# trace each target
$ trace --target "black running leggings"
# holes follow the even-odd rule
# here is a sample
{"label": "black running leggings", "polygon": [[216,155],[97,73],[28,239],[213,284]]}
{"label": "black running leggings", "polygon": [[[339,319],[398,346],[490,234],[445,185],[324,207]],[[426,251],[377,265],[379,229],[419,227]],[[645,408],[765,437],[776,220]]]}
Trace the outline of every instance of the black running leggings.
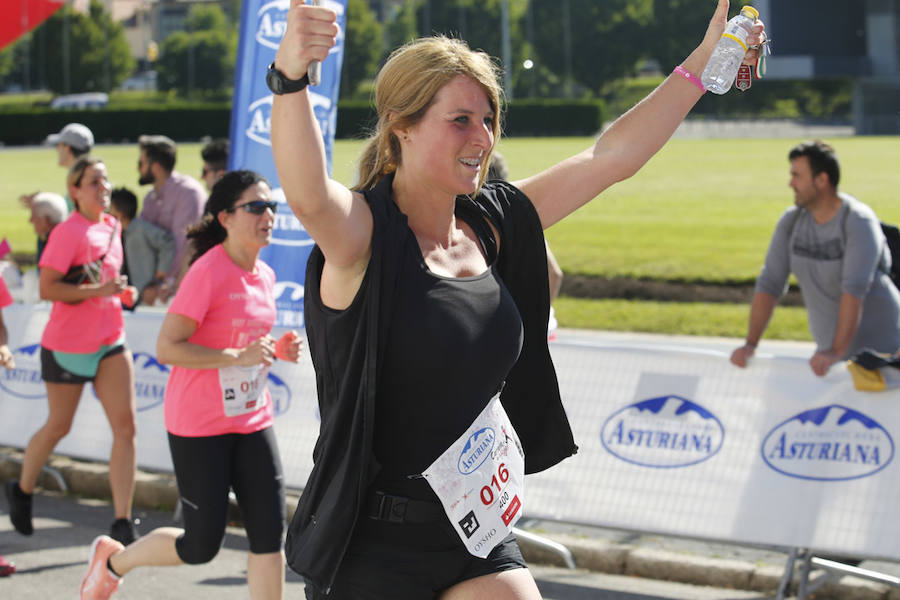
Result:
{"label": "black running leggings", "polygon": [[183,562],[190,564],[208,563],[217,554],[223,542],[227,520],[229,486],[234,490],[243,519],[249,542],[250,552],[257,554],[277,552],[281,550],[285,523],[285,490],[282,469],[274,431],[271,427],[251,434],[228,434],[206,437],[183,437],[169,434],[168,438],[183,510],[185,532],[176,541],[176,551]]}

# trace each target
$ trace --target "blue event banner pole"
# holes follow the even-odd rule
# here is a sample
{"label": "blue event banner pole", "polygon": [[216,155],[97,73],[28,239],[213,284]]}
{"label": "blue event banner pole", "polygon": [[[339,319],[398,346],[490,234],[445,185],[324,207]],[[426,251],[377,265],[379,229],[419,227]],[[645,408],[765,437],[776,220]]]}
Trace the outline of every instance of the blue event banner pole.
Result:
{"label": "blue event banner pole", "polygon": [[[276,326],[303,327],[303,294],[306,261],[314,243],[287,205],[278,178],[272,154],[270,138],[272,95],[265,83],[266,68],[273,60],[286,27],[287,13],[291,2],[287,0],[244,0],[242,4],[239,45],[235,69],[234,92],[230,123],[230,150],[227,169],[251,169],[264,175],[272,185],[274,199],[279,203],[271,245],[261,251],[260,257],[275,270],[277,281],[275,291],[278,312]],[[338,16],[339,33],[336,45],[321,66],[321,83],[308,89],[321,130],[325,144],[329,173],[331,168],[346,20],[346,0],[321,0],[320,4],[335,11]]]}

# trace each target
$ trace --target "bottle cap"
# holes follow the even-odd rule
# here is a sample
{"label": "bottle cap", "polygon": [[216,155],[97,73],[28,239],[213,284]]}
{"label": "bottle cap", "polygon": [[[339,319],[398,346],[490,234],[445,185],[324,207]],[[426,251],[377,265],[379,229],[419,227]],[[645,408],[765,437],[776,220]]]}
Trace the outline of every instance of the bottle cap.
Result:
{"label": "bottle cap", "polygon": [[755,8],[748,5],[743,7],[741,12],[747,16],[753,18],[755,21],[759,16],[759,11]]}

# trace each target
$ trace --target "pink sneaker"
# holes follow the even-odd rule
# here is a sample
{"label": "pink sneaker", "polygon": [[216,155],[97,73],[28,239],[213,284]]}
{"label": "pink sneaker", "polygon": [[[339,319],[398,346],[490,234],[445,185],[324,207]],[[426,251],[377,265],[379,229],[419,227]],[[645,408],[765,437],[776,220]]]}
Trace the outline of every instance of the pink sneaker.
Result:
{"label": "pink sneaker", "polygon": [[8,561],[0,554],[0,577],[5,577],[10,575],[16,571],[14,563]]}
{"label": "pink sneaker", "polygon": [[108,569],[107,562],[110,556],[124,548],[123,544],[107,536],[103,535],[98,537],[93,541],[90,552],[88,569],[81,583],[81,600],[107,600],[118,588],[122,578],[115,575]]}

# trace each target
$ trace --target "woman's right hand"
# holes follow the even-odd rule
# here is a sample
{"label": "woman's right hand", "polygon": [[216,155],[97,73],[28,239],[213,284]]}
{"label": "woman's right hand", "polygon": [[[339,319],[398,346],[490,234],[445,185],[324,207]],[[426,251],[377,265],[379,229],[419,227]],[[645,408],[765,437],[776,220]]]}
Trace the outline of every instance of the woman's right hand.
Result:
{"label": "woman's right hand", "polygon": [[274,359],[276,342],[271,336],[267,335],[256,340],[247,346],[238,350],[236,358],[236,364],[240,366],[255,366],[261,364],[269,366],[273,363]]}
{"label": "woman's right hand", "polygon": [[291,0],[291,6],[288,12],[286,28],[275,58],[275,66],[289,79],[301,79],[306,72],[312,60],[324,61],[335,43],[339,29],[336,23],[337,15],[333,10],[324,7],[308,5],[305,0]]}

